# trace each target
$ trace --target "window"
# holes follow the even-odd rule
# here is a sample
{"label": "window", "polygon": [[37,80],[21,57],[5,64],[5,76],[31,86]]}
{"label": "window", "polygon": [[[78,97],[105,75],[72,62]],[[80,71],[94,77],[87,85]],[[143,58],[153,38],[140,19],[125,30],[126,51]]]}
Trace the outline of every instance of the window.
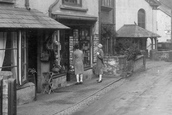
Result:
{"label": "window", "polygon": [[21,83],[25,82],[27,80],[26,75],[27,77],[27,70],[26,72],[27,68],[27,57],[26,59],[27,55],[27,51],[26,48],[27,50],[26,41],[26,32],[22,31],[24,32],[21,32],[21,39],[20,41],[20,36],[19,39],[20,42],[21,40],[21,44],[19,44],[19,65],[20,63],[19,68],[21,67],[22,68],[18,70],[21,70],[20,75],[21,73]]}
{"label": "window", "polygon": [[14,3],[15,0],[0,0],[0,2],[7,3]]}
{"label": "window", "polygon": [[26,44],[26,39],[25,34],[27,33],[20,32],[18,38],[17,32],[0,32],[0,71],[11,71],[13,73],[13,77],[16,78],[17,84],[21,85],[21,84],[27,80],[26,77]]}
{"label": "window", "polygon": [[[0,45],[1,43],[0,48],[0,71],[10,71],[12,72],[14,77],[16,78],[18,76],[17,63],[18,63],[17,60],[17,44],[18,46],[17,41],[17,33],[16,36],[13,36],[13,34],[15,33],[0,32]],[[13,37],[13,40],[12,38]]]}
{"label": "window", "polygon": [[63,4],[67,5],[78,6],[82,6],[82,0],[63,0]]}
{"label": "window", "polygon": [[146,20],[145,15],[145,10],[141,9],[138,11],[138,26],[139,26],[145,29],[145,18]]}
{"label": "window", "polygon": [[111,7],[112,7],[112,0],[101,0],[101,2],[102,6]]}
{"label": "window", "polygon": [[84,55],[84,67],[86,68],[90,67],[91,63],[91,45],[90,41],[91,43],[90,38],[91,40],[90,35],[90,28],[84,27],[86,28],[74,28],[70,34],[69,41],[69,48],[70,52],[69,50],[70,54],[69,52],[70,61],[70,65],[74,64],[73,63],[72,60],[73,62],[72,56],[73,50],[73,46],[77,43],[78,43],[81,50],[83,51]]}

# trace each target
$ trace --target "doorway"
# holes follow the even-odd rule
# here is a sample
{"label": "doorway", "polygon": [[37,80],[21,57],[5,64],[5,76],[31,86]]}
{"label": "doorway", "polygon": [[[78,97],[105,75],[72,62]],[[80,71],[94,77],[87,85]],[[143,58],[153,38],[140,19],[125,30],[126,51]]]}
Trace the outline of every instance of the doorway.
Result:
{"label": "doorway", "polygon": [[33,82],[34,83],[36,88],[37,88],[37,72],[36,74],[37,70],[37,61],[38,51],[37,53],[38,46],[37,31],[29,31],[28,34],[28,38],[27,36],[28,40],[28,80],[29,82]]}

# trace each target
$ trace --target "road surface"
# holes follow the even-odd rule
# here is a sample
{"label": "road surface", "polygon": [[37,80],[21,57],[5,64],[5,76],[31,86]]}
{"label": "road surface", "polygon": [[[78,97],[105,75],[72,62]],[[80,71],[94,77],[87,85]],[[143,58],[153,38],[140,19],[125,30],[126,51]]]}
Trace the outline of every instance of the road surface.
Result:
{"label": "road surface", "polygon": [[112,90],[102,96],[101,98],[90,105],[81,110],[76,111],[78,112],[73,113],[73,115],[172,115],[172,63],[170,62],[156,62],[148,61],[146,71],[137,73],[130,77],[125,79],[125,81],[120,87],[112,89]]}

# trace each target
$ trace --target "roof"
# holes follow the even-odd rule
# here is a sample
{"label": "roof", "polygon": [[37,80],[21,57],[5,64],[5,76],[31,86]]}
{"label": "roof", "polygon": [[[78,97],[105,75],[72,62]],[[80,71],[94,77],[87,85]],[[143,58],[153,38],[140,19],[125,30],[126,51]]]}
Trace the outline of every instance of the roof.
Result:
{"label": "roof", "polygon": [[150,6],[155,7],[159,7],[157,6],[161,5],[159,1],[160,0],[146,0],[146,2],[148,2]]}
{"label": "roof", "polygon": [[172,8],[172,0],[159,0],[160,3],[165,5],[170,8]]}
{"label": "roof", "polygon": [[157,8],[166,14],[171,17],[171,9],[166,6],[162,4],[163,5],[161,5]]}
{"label": "roof", "polygon": [[6,7],[8,8],[0,7],[0,28],[26,28],[49,29],[68,29],[68,27],[62,24],[51,18],[39,11],[34,9],[28,10],[24,8],[12,8]]}
{"label": "roof", "polygon": [[97,17],[87,14],[83,13],[79,13],[67,12],[61,12],[55,11],[57,12],[52,12],[53,16],[54,14],[56,18],[68,19],[81,20],[97,21]]}
{"label": "roof", "polygon": [[134,38],[148,38],[157,37],[161,37],[157,34],[142,28],[134,24],[130,24],[132,25],[125,25],[120,28],[117,32],[117,37],[121,37]]}

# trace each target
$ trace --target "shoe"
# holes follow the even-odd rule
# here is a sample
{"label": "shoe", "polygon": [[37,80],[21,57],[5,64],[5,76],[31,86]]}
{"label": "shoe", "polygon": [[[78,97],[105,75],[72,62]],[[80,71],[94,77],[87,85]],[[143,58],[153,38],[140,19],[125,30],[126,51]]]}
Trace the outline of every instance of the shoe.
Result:
{"label": "shoe", "polygon": [[104,80],[99,80],[101,81],[97,80],[98,83],[100,83]]}
{"label": "shoe", "polygon": [[76,84],[75,82],[75,85],[79,85],[80,83],[81,82],[77,82]]}

